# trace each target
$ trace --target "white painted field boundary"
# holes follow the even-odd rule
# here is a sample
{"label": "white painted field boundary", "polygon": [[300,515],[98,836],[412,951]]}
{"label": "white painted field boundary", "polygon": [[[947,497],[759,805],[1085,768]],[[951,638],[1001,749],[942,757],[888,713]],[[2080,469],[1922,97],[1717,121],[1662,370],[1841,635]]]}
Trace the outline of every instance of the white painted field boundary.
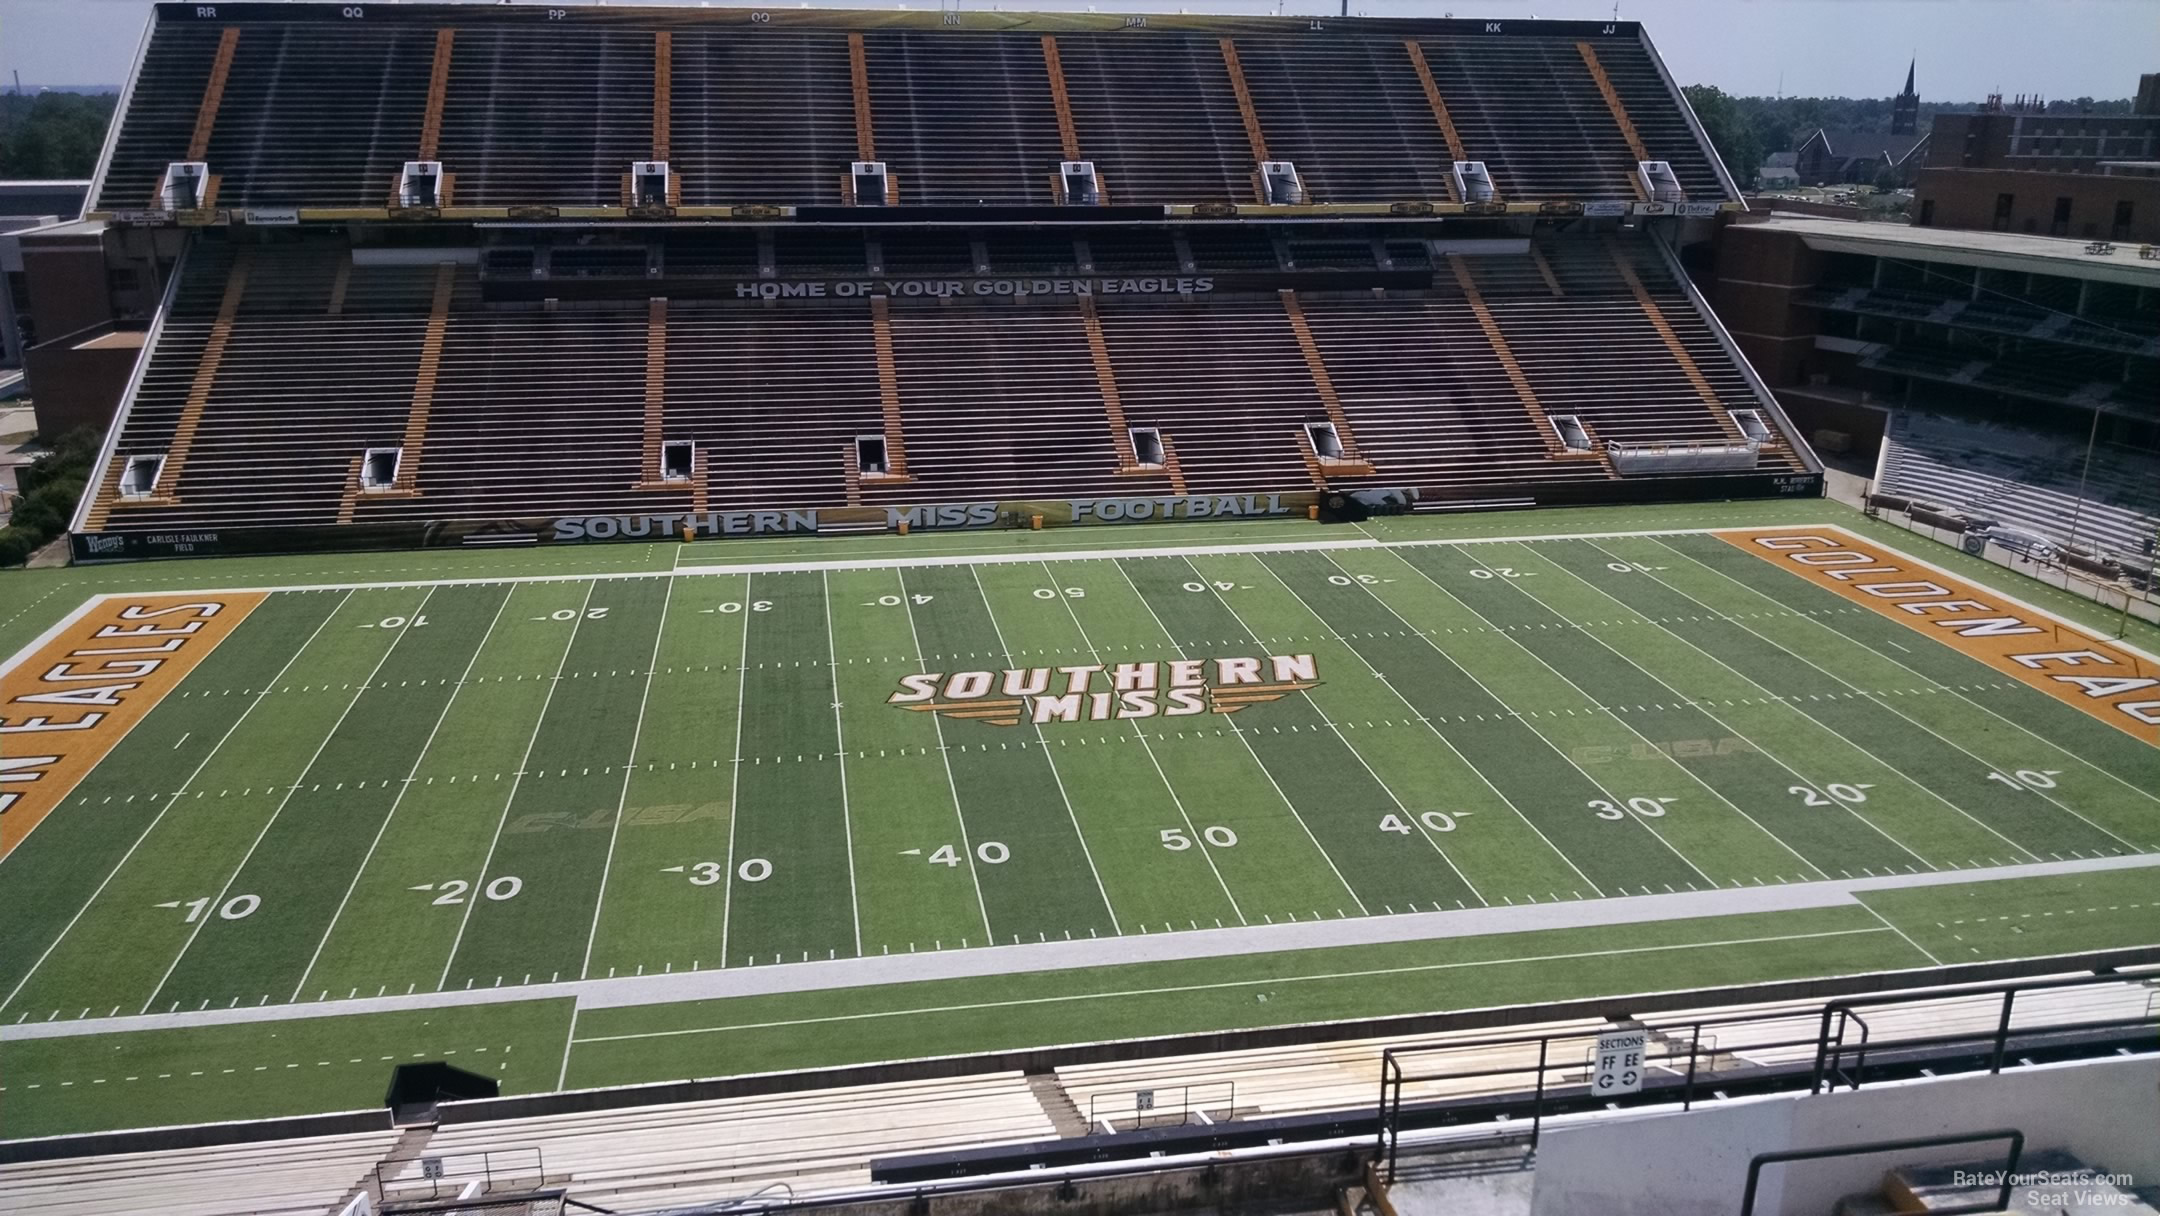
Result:
{"label": "white painted field boundary", "polygon": [[[27,1022],[0,1027],[0,1042],[210,1025],[248,1023],[573,997],[581,1009],[632,1007],[695,1000],[808,992],[943,979],[966,979],[1149,962],[1164,962],[1555,929],[1596,928],[1687,919],[1858,905],[1858,893],[2032,877],[2060,876],[2160,867],[2160,853],[1856,879],[1301,922],[1117,938],[1051,942],[553,983],[139,1016]],[[1265,985],[1282,981],[1258,977],[1212,987]],[[1569,956],[1631,953],[1635,947]],[[1407,972],[1430,968],[1414,964],[1392,970]]]}
{"label": "white painted field boundary", "polygon": [[[839,559],[806,561],[678,566],[669,570],[628,571],[369,582],[202,588],[170,591],[104,593],[93,597],[0,666],[2,677],[95,604],[119,596],[146,594],[185,596],[258,592],[266,593],[566,582],[943,567],[994,564],[1120,560],[1150,557],[1180,558],[1240,554],[1437,547],[1516,542],[1537,542],[1703,535],[1729,531],[1766,531],[1782,525],[1744,525],[1736,526],[1388,540],[1367,536],[1339,540],[1231,543],[1211,545]],[[2115,640],[1999,590],[1991,584],[1943,569],[1892,545],[1858,536],[1835,524],[1795,524],[1793,530],[1833,532],[1858,545],[1871,546],[1899,556],[1933,572],[1986,589],[2006,602],[2085,637],[2101,640],[2158,664],[2160,657],[2125,641]]]}

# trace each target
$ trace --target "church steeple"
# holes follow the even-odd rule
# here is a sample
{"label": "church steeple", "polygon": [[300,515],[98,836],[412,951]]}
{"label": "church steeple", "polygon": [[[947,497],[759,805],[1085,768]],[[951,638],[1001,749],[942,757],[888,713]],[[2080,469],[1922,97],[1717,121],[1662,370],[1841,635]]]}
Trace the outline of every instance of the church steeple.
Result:
{"label": "church steeple", "polygon": [[1916,134],[1919,100],[1915,85],[1916,59],[1909,62],[1907,78],[1902,92],[1894,99],[1891,134]]}

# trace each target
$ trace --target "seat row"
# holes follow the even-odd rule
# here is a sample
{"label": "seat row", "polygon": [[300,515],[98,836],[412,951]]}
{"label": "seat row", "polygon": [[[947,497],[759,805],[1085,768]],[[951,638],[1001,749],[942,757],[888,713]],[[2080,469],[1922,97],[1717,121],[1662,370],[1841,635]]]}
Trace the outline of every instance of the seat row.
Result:
{"label": "seat row", "polygon": [[[1571,415],[1596,439],[1637,445],[1731,441],[1733,411],[1761,407],[1748,378],[1657,250],[1629,241],[1547,240],[1518,253],[1464,257],[1401,241],[1403,260],[1427,259],[1423,289],[879,301],[596,300],[549,306],[486,304],[474,265],[356,254],[326,241],[266,246],[205,240],[190,257],[118,439],[116,456],[162,455],[161,490],[127,497],[109,469],[100,528],[230,527],[1060,498],[1290,492],[1326,486],[1475,486],[1498,496],[1525,485],[1594,482],[1615,476],[1595,451],[1566,453],[1552,416]],[[364,485],[358,463],[366,452],[395,452],[389,481]],[[1773,444],[1771,466],[1799,468],[1793,450]],[[671,443],[695,454],[671,469],[662,457]]]}
{"label": "seat row", "polygon": [[1629,25],[1587,38],[1574,27],[1513,21],[1501,37],[1416,23],[1364,22],[1286,32],[1159,29],[1024,31],[740,25],[649,9],[635,16],[531,21],[476,14],[336,22],[245,13],[232,19],[163,13],[153,30],[96,203],[104,211],[151,207],[168,163],[201,160],[219,180],[219,207],[385,207],[407,161],[439,161],[450,181],[440,202],[455,206],[624,206],[632,162],[668,161],[676,205],[784,204],[833,207],[854,201],[853,162],[882,161],[889,174],[888,202],[936,206],[1044,206],[1066,202],[1059,163],[1091,161],[1103,204],[1270,202],[1258,170],[1264,160],[1296,165],[1303,202],[1463,201],[1450,163],[1483,161],[1500,198],[1524,201],[1640,199],[1639,161],[1665,160],[1691,200],[1722,201],[1732,194],[1645,36]]}

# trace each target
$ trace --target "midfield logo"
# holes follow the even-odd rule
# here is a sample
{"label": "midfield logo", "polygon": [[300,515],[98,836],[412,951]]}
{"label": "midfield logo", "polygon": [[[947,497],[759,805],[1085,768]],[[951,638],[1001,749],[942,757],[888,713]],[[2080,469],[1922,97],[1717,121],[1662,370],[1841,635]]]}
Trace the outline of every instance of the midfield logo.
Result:
{"label": "midfield logo", "polygon": [[1017,726],[1024,718],[1034,724],[1234,713],[1252,704],[1271,702],[1319,686],[1314,656],[1288,655],[1089,665],[908,675],[899,680],[901,690],[888,697],[888,703],[906,710],[983,721],[994,726]]}

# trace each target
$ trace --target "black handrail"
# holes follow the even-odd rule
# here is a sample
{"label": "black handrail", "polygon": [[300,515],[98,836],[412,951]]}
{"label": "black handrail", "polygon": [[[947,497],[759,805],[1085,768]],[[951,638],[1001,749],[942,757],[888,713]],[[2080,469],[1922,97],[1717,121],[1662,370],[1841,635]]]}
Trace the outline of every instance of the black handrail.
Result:
{"label": "black handrail", "polygon": [[1762,1169],[1767,1165],[1832,1157],[1915,1151],[1922,1149],[2006,1139],[2010,1142],[2010,1149],[1996,1199],[1991,1203],[1966,1204],[1949,1207],[1928,1206],[1929,1216],[1959,1216],[1963,1214],[2002,1212],[2007,1210],[2025,1141],[2022,1130],[2003,1129],[1989,1131],[1900,1140],[1759,1153],[1750,1160],[1740,1216],[1753,1216]]}
{"label": "black handrail", "polygon": [[[2056,1023],[2012,1029],[2017,995],[2031,991],[2125,983],[2130,977],[2108,970],[2070,977],[1859,996],[1830,1001],[1821,1006],[1815,1033],[1788,1038],[1751,1039],[1729,1050],[1759,1053],[1812,1048],[1812,1077],[1803,1071],[1800,1081],[1816,1093],[1842,1086],[1861,1087],[1872,1056],[1885,1057],[1893,1068],[1917,1051],[1970,1049],[1989,1073],[1999,1073],[2010,1054],[2012,1039],[2147,1026],[2155,1020],[2150,1001],[2141,1017],[2076,1017]],[[1536,1152],[1547,1107],[1580,1101],[1579,1086],[1563,1082],[1557,1095],[1546,1074],[1554,1067],[1574,1068],[1573,1062],[1554,1063],[1549,1056],[1555,1039],[1591,1039],[1598,1031],[1587,1028],[1559,1032],[1451,1040],[1384,1049],[1374,1154],[1391,1180],[1394,1175],[1408,1084],[1514,1077],[1530,1082],[1516,1090],[1512,1102],[1528,1103],[1528,1150]],[[1650,1041],[1644,1063],[1674,1075],[1679,1083],[1662,1082],[1620,1102],[1671,1103],[1688,1110],[1705,1079],[1705,1030],[1808,1017],[1805,1009],[1783,1014],[1757,1011],[1662,1025],[1645,1022]],[[1860,1010],[1935,1001],[1993,997],[2002,1005],[1993,1029],[1877,1038]],[[1535,1046],[1537,1063],[1480,1062],[1471,1068],[1419,1067],[1422,1057],[1494,1048],[1519,1047],[1525,1055]],[[1715,1057],[1719,1039],[1711,1033],[1706,1050]],[[1859,1028],[1858,1043],[1847,1041],[1853,1025]]]}

